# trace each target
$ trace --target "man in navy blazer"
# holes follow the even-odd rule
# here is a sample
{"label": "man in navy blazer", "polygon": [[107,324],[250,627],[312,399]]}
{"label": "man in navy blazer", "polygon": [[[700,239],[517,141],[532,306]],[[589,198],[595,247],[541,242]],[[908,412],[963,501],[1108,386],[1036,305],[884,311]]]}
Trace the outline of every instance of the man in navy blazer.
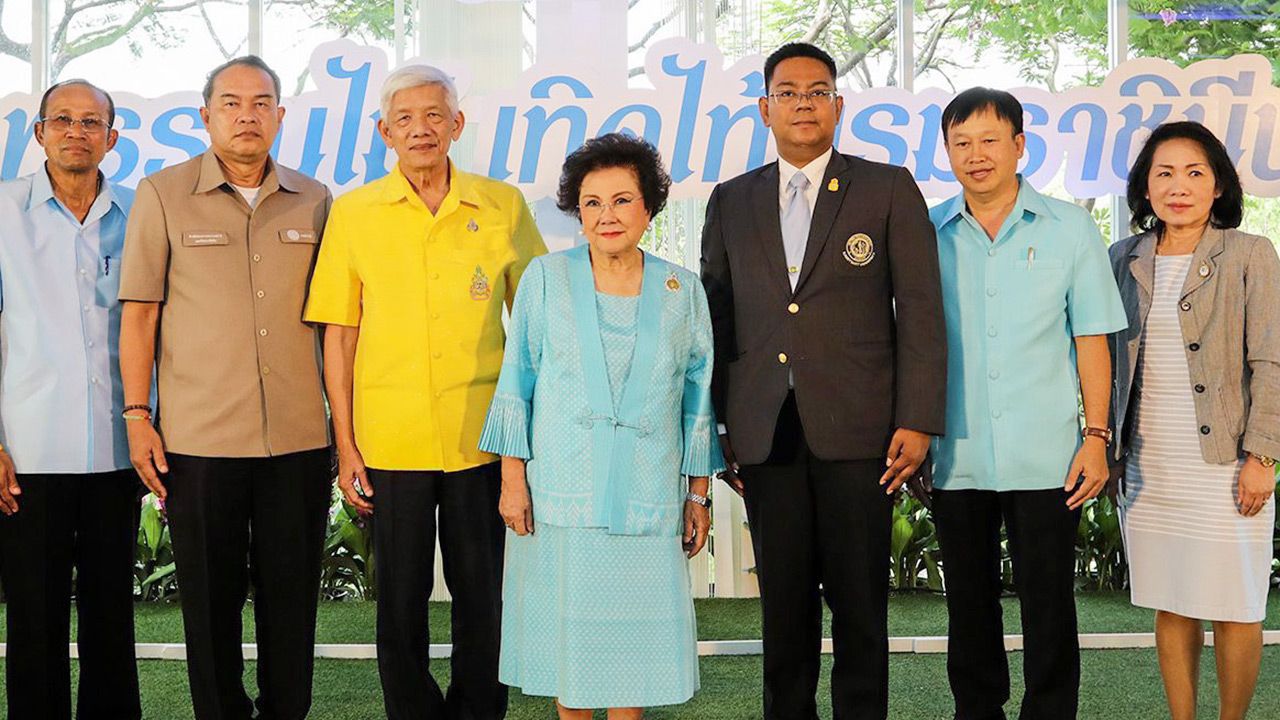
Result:
{"label": "man in navy blazer", "polygon": [[815,720],[823,597],[833,614],[832,704],[835,718],[886,718],[888,702],[887,597],[893,493],[922,466],[932,436],[943,433],[946,366],[945,331],[935,233],[920,192],[907,170],[834,152],[833,140],[844,102],[835,88],[836,68],[829,54],[811,45],[793,42],[775,51],[765,63],[766,97],[759,99],[760,111],[777,144],[779,160],[716,186],[709,202],[703,236],[702,270],[715,334],[714,399],[729,470],[724,477],[745,498],[757,564],[764,620],[764,716],[771,720]]}

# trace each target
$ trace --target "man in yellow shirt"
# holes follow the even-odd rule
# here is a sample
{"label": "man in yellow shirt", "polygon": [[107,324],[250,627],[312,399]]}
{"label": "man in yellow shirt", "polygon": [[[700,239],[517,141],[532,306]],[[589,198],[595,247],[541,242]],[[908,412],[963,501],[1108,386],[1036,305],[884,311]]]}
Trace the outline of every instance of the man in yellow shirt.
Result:
{"label": "man in yellow shirt", "polygon": [[[502,718],[507,708],[507,691],[497,680],[504,529],[497,508],[500,486],[497,458],[476,448],[503,359],[502,307],[512,303],[519,277],[531,259],[547,251],[519,190],[506,184],[457,170],[447,152],[465,127],[452,80],[437,68],[408,65],[390,75],[382,86],[379,132],[399,158],[393,173],[343,196],[333,206],[313,277],[305,320],[325,324],[324,371],[339,459],[338,484],[348,501],[362,512],[373,513],[378,599],[377,646],[387,718]],[[446,697],[429,673],[427,602],[432,589],[437,513],[446,582],[453,596],[452,682]]]}

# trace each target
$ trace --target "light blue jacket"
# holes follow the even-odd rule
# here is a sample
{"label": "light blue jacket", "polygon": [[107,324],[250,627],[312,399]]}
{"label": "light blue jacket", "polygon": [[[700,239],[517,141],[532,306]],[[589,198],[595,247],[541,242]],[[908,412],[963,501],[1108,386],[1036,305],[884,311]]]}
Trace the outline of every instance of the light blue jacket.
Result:
{"label": "light blue jacket", "polygon": [[611,534],[638,535],[679,534],[687,485],[682,476],[707,476],[724,468],[709,394],[713,363],[712,333],[704,290],[696,275],[646,253],[638,314],[635,353],[618,408],[613,404],[597,316],[595,289],[587,245],[534,259],[523,276],[512,311],[502,371],[480,441],[481,450],[525,459],[535,522],[567,527],[606,527]]}

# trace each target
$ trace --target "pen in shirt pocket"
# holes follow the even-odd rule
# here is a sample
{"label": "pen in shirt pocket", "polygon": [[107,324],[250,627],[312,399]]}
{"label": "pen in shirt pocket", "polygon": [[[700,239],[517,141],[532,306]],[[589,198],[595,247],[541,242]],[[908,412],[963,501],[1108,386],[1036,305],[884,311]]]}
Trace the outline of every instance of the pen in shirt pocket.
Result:
{"label": "pen in shirt pocket", "polygon": [[1029,247],[1027,253],[1027,269],[1031,269],[1035,259],[1035,251],[1034,247]]}
{"label": "pen in shirt pocket", "polygon": [[109,276],[110,272],[111,256],[104,256],[104,276]]}

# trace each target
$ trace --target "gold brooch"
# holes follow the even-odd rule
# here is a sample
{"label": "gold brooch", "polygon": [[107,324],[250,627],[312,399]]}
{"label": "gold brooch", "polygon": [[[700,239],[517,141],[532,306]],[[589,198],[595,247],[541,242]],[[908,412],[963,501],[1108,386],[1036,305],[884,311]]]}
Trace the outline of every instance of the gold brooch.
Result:
{"label": "gold brooch", "polygon": [[828,191],[835,192],[839,190],[839,183],[837,178],[832,178],[828,184]]}
{"label": "gold brooch", "polygon": [[665,284],[669,291],[679,291],[681,284],[673,271],[669,276]]}

